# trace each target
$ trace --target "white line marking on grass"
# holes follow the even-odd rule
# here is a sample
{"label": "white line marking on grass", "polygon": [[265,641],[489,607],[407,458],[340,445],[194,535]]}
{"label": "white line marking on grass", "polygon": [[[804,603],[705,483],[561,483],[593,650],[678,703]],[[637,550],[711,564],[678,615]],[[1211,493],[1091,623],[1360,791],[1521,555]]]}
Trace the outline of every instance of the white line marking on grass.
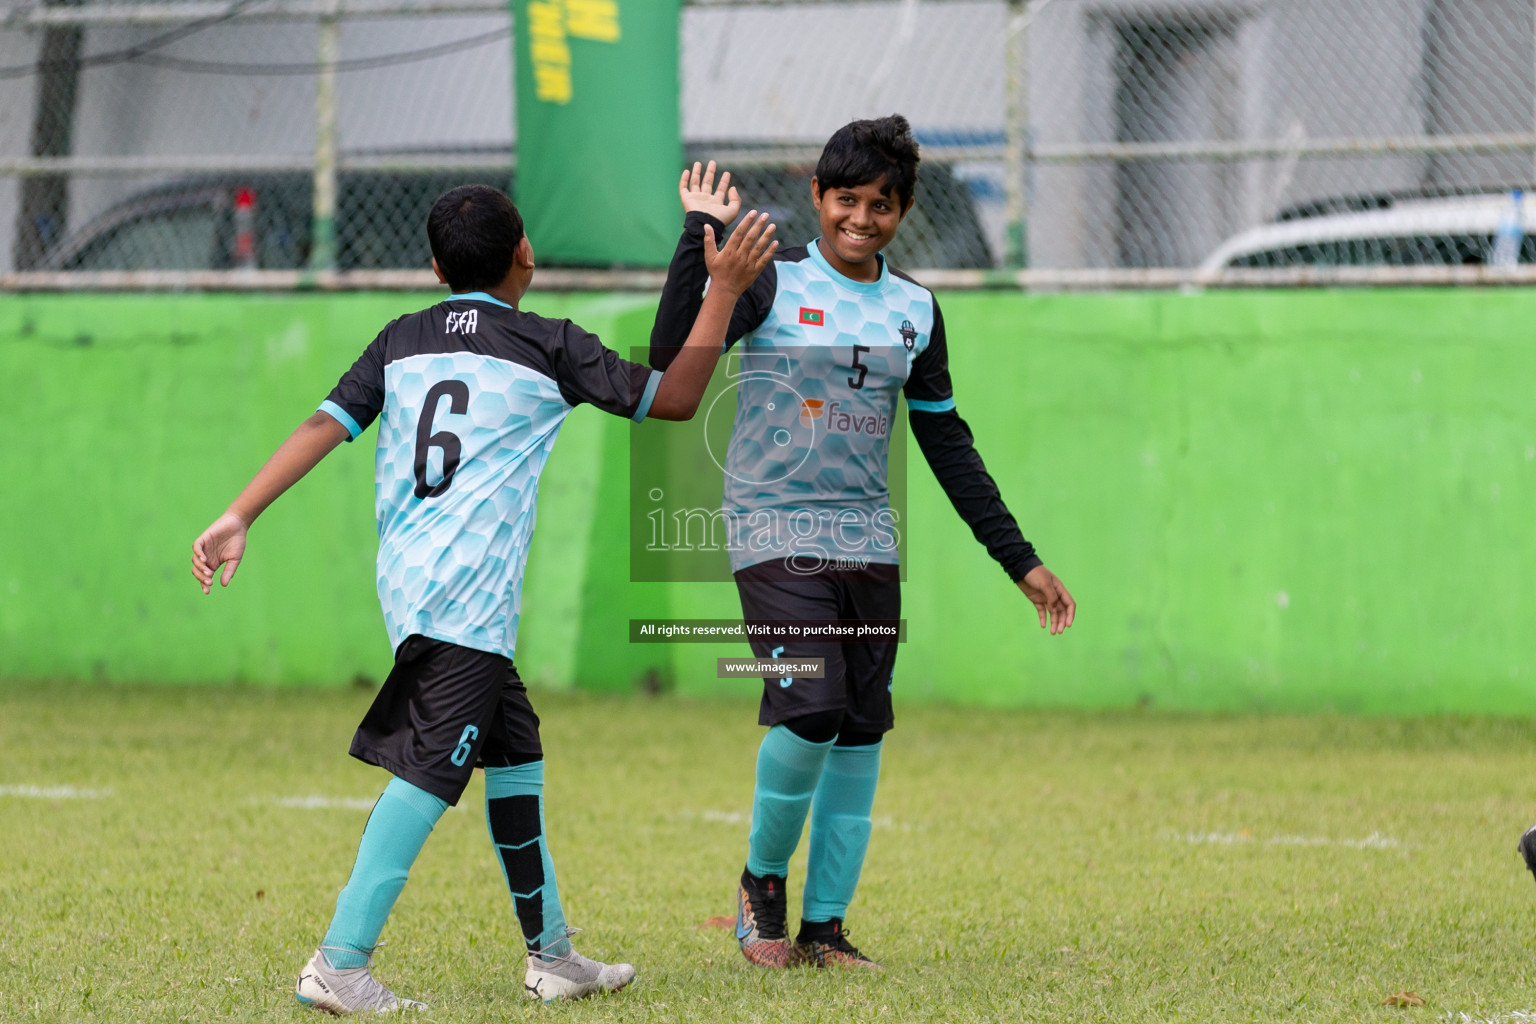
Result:
{"label": "white line marking on grass", "polygon": [[1389,849],[1398,848],[1403,845],[1397,839],[1374,832],[1362,839],[1337,839],[1323,836],[1281,835],[1266,837],[1258,837],[1246,832],[1177,833],[1169,836],[1171,840],[1200,845],[1232,845],[1255,844],[1269,846],[1334,847],[1360,849]]}
{"label": "white line marking on grass", "polygon": [[1456,1021],[1460,1024],[1536,1024],[1536,1012],[1528,1011],[1513,1011],[1489,1017],[1475,1017],[1464,1012],[1454,1016],[1448,1015],[1448,1019]]}
{"label": "white line marking on grass", "polygon": [[[707,822],[733,825],[750,824],[751,818],[750,812],[732,811],[724,811],[707,809],[702,811],[684,810],[678,813],[678,817],[685,820],[701,820]],[[879,816],[872,819],[872,826],[876,828],[896,828],[891,816]],[[910,826],[903,826],[901,830],[911,831]]]}
{"label": "white line marking on grass", "polygon": [[737,824],[750,823],[750,814],[745,814],[741,812],[726,812],[711,810],[706,810],[698,815],[703,821],[728,824]]}
{"label": "white line marking on grass", "polygon": [[[320,795],[307,795],[281,798],[253,798],[252,803],[307,810],[352,810],[371,811],[379,797],[360,798],[356,797],[335,797]],[[462,810],[467,804],[462,803],[448,807],[448,813]]]}
{"label": "white line marking on grass", "polygon": [[112,796],[112,789],[84,789],[68,786],[41,787],[29,785],[0,785],[0,796],[13,796],[27,798],[50,799],[103,799]]}
{"label": "white line marking on grass", "polygon": [[376,798],[352,798],[311,795],[309,796],[278,798],[271,801],[278,806],[300,809],[313,810],[344,809],[349,810],[371,810],[376,802]]}

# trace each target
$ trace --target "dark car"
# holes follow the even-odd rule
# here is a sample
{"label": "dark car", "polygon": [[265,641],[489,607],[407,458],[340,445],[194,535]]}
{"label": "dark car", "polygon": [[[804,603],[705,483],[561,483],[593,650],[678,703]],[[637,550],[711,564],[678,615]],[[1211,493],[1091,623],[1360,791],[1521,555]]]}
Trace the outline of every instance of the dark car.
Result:
{"label": "dark car", "polygon": [[[248,246],[256,269],[293,270],[307,266],[312,246],[313,179],[296,171],[189,177],[156,187],[118,203],[71,234],[50,254],[46,269],[90,271],[161,270],[228,270],[252,263],[242,259],[242,246]],[[427,209],[440,193],[467,182],[484,182],[510,188],[510,172],[505,166],[415,173],[379,171],[341,172],[337,179],[336,264],[339,270],[428,268],[431,256],[424,228]],[[249,224],[239,223],[248,212]]]}

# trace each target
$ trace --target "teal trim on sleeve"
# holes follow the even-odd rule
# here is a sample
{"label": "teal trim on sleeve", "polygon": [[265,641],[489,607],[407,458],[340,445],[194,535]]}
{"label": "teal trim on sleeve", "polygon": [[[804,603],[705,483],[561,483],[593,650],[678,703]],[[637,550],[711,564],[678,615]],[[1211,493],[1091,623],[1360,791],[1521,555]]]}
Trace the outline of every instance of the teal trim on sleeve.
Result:
{"label": "teal trim on sleeve", "polygon": [[952,411],[957,407],[952,397],[939,401],[907,400],[909,411],[916,411],[932,413],[939,413]]}
{"label": "teal trim on sleeve", "polygon": [[317,410],[329,415],[348,430],[349,435],[347,439],[349,443],[354,440],[362,433],[362,429],[351,415],[338,405],[328,399],[321,403]]}
{"label": "teal trim on sleeve", "polygon": [[451,294],[445,301],[470,300],[487,302],[510,309],[514,307],[483,292],[473,292],[461,294]]}
{"label": "teal trim on sleeve", "polygon": [[634,422],[639,423],[645,419],[650,410],[663,375],[661,371],[653,370],[651,376],[646,385],[636,412],[632,418]]}

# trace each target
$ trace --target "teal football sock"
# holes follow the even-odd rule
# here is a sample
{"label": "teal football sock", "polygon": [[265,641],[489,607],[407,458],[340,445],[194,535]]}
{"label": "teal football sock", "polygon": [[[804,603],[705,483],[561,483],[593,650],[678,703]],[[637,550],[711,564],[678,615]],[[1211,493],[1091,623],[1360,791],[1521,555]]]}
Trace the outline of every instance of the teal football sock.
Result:
{"label": "teal football sock", "polygon": [[747,870],[755,876],[773,875],[782,877],[787,873],[789,860],[800,840],[808,809],[833,742],[813,743],[797,736],[783,725],[775,725],[765,736],[760,747],[757,763]]}
{"label": "teal football sock", "polygon": [[388,784],[370,814],[361,839],[351,876],[338,897],[334,916],[322,944],[323,953],[334,968],[345,969],[365,966],[408,876],[411,867],[435,825],[448,806],[445,801],[397,777]]}
{"label": "teal football sock", "polygon": [[528,951],[564,956],[571,950],[553,865],[546,840],[543,797],[544,765],[543,760],[517,766],[486,768],[486,810],[489,832],[500,859]]}
{"label": "teal football sock", "polygon": [[821,922],[844,918],[858,883],[871,833],[871,813],[878,779],[882,743],[853,747],[834,747],[827,757],[815,795],[811,813],[809,861],[802,916],[804,921]]}

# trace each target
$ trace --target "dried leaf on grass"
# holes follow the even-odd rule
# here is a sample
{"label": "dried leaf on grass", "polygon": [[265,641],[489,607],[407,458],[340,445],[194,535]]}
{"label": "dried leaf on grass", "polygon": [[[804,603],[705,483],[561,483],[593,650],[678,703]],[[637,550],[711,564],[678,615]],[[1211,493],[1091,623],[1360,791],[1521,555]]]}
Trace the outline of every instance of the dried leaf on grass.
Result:
{"label": "dried leaf on grass", "polygon": [[1412,1006],[1425,1006],[1425,1000],[1414,991],[1405,991],[1392,994],[1382,1000],[1381,1005],[1386,1006],[1397,1006],[1401,1007]]}
{"label": "dried leaf on grass", "polygon": [[699,928],[732,928],[735,924],[735,918],[732,916],[711,916]]}

